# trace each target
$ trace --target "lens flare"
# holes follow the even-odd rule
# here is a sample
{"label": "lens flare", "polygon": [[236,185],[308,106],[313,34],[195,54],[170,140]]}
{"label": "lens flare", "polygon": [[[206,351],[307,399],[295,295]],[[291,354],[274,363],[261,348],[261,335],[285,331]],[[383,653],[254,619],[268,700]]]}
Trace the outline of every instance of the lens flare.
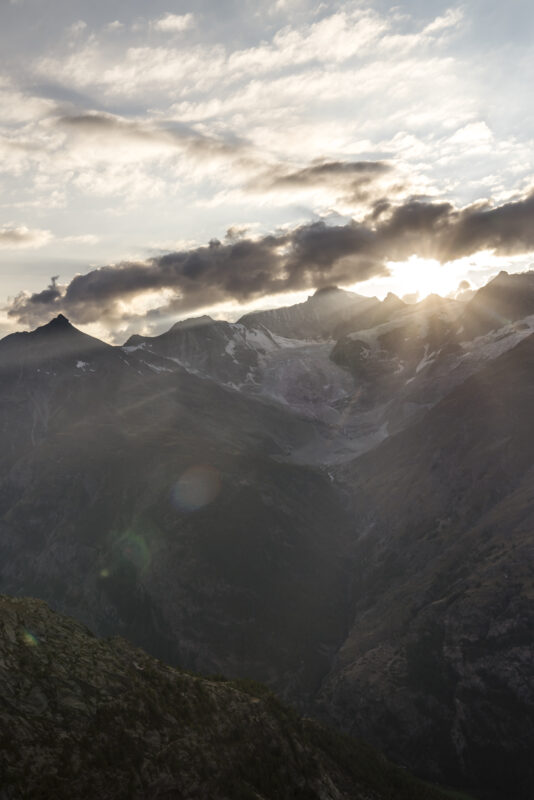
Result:
{"label": "lens flare", "polygon": [[150,566],[151,560],[151,554],[147,543],[144,537],[140,534],[131,530],[124,533],[119,542],[120,550],[124,558],[134,565],[139,571],[144,571]]}
{"label": "lens flare", "polygon": [[220,492],[220,477],[218,472],[214,467],[199,465],[187,469],[172,488],[172,498],[175,505],[179,510],[187,512],[197,511],[212,502]]}
{"label": "lens flare", "polygon": [[38,638],[32,633],[29,630],[25,629],[23,631],[22,638],[25,644],[30,647],[37,647],[39,644]]}

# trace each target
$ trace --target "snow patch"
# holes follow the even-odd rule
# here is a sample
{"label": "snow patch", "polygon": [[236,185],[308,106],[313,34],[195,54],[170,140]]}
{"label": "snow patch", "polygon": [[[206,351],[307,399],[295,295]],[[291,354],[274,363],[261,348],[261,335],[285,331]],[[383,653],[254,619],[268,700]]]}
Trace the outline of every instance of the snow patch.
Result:
{"label": "snow patch", "polygon": [[429,346],[427,343],[425,346],[425,352],[423,357],[416,367],[415,372],[417,374],[424,369],[430,364],[434,362],[436,356],[436,352],[434,351],[428,355]]}
{"label": "snow patch", "polygon": [[232,357],[235,362],[235,358],[236,344],[234,340],[230,340],[227,344],[225,348],[225,352]]}
{"label": "snow patch", "polygon": [[145,361],[143,361],[143,363],[156,373],[169,372],[173,372],[173,370],[169,368],[157,365],[155,365]]}
{"label": "snow patch", "polygon": [[[504,326],[485,335],[476,338],[470,342],[462,342],[463,346],[467,351],[462,358],[468,361],[488,360],[492,360],[516,346],[525,338],[531,335],[534,329],[534,315],[530,315],[522,319]],[[523,327],[518,328],[519,324]]]}
{"label": "snow patch", "polygon": [[148,349],[145,342],[142,343],[138,345],[123,346],[121,349],[125,352],[128,353],[136,352],[134,351],[141,350],[146,350]]}

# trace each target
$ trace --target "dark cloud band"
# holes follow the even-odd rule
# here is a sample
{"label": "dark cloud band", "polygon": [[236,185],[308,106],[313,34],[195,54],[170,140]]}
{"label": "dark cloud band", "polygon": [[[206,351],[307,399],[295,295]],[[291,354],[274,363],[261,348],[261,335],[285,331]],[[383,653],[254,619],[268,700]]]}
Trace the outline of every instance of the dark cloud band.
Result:
{"label": "dark cloud band", "polygon": [[59,286],[54,278],[45,291],[31,295],[21,294],[11,304],[8,314],[22,323],[32,325],[44,321],[52,314],[62,311],[79,324],[101,321],[111,325],[125,318],[120,304],[148,291],[170,290],[172,300],[152,316],[165,312],[179,314],[228,300],[249,301],[261,296],[314,288],[333,283],[347,285],[388,273],[387,262],[404,260],[413,255],[436,258],[444,262],[486,249],[505,255],[534,251],[534,193],[498,207],[478,204],[459,210],[450,204],[414,200],[393,206],[382,200],[365,221],[333,226],[318,222],[257,239],[228,237],[223,244],[216,239],[204,247],[168,254],[143,262],[128,262],[100,268],[76,277],[66,286]]}

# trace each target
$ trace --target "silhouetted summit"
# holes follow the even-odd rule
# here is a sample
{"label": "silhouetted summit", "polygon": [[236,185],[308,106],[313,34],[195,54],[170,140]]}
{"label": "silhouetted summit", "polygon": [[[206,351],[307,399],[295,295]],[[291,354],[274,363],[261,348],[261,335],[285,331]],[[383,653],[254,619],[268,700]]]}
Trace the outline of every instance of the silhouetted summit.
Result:
{"label": "silhouetted summit", "polygon": [[238,321],[250,327],[264,326],[273,333],[290,339],[310,339],[317,340],[332,339],[335,327],[342,320],[349,319],[356,313],[369,306],[376,301],[349,291],[343,290],[335,286],[328,286],[320,288],[304,302],[285,307],[248,313]]}
{"label": "silhouetted summit", "polygon": [[44,327],[52,328],[71,328],[73,327],[70,323],[68,319],[61,312]]}
{"label": "silhouetted summit", "polygon": [[19,332],[9,335],[0,341],[0,370],[11,369],[32,369],[53,361],[58,369],[60,364],[64,367],[74,365],[79,361],[86,362],[96,355],[112,352],[114,348],[94,337],[90,336],[75,328],[63,314],[59,314],[48,323],[30,332]]}
{"label": "silhouetted summit", "polygon": [[493,280],[479,290],[467,304],[463,317],[464,330],[468,337],[478,336],[534,314],[534,271],[510,275],[502,270]]}

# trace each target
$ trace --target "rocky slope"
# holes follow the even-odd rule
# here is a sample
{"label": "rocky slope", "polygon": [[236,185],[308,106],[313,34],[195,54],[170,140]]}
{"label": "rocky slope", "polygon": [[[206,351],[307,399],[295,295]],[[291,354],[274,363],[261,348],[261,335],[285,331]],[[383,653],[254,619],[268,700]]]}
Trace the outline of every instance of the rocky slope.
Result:
{"label": "rocky slope", "polygon": [[375,298],[368,298],[333,287],[327,287],[318,290],[304,302],[288,307],[248,313],[239,319],[239,323],[252,328],[263,326],[272,332],[283,337],[302,340],[309,339],[315,340],[332,339],[335,331],[342,321],[347,321],[353,331],[357,326],[349,322],[370,308],[374,308],[377,302]]}
{"label": "rocky slope", "polygon": [[339,471],[339,479],[344,483],[357,512],[353,532],[352,626],[321,691],[324,706],[346,729],[379,743],[391,756],[436,779],[443,775],[487,798],[512,797],[527,800],[534,795],[534,773],[531,757],[534,741],[534,553],[532,538],[534,519],[533,469],[534,433],[530,418],[534,400],[534,336],[529,337],[464,383],[429,412],[423,420]]}
{"label": "rocky slope", "polygon": [[520,320],[534,313],[534,272],[511,275],[503,270],[498,276],[477,292],[467,305],[460,321],[464,338],[472,338],[485,334],[490,331]]}
{"label": "rocky slope", "polygon": [[215,381],[250,395],[262,397],[291,408],[295,412],[311,419],[334,422],[339,418],[339,409],[354,390],[354,382],[349,373],[331,360],[332,342],[287,339],[271,332],[258,323],[257,327],[238,323],[231,324],[204,316],[178,323],[165,333],[156,337],[131,336],[122,349],[127,357],[135,356],[154,371],[173,371],[181,367],[195,374]]}
{"label": "rocky slope", "polygon": [[130,353],[139,350],[144,351],[146,359],[150,362],[151,355],[155,353],[198,374],[215,379],[223,383],[235,385],[254,384],[258,379],[261,356],[281,346],[267,329],[260,327],[249,329],[244,325],[212,320],[208,315],[176,323],[170,330],[160,336],[150,337],[135,335],[129,338],[124,347],[125,352]]}
{"label": "rocky slope", "polygon": [[368,302],[356,307],[349,313],[339,317],[332,331],[332,338],[338,340],[355,331],[370,329],[389,321],[402,312],[411,308],[393,293],[389,293],[384,300],[380,301],[376,298],[370,298]]}
{"label": "rocky slope", "polygon": [[0,597],[0,797],[10,800],[30,797],[34,800],[99,798],[103,800],[170,798],[208,800],[424,800],[439,800],[444,794],[416,782],[365,745],[340,737],[310,721],[299,718],[259,684],[202,678],[170,668],[120,639],[99,640],[73,620],[55,614],[41,601]]}
{"label": "rocky slope", "polygon": [[[362,443],[361,452],[379,444],[382,439],[407,427],[422,418],[426,412],[455,388],[505,351],[514,347],[534,330],[534,301],[520,296],[530,276],[508,276],[504,273],[484,288],[466,305],[432,295],[418,304],[394,309],[387,320],[371,328],[363,328],[347,334],[337,341],[331,353],[332,360],[352,373],[355,384],[355,398],[350,405],[347,432],[352,435],[351,428],[355,428],[356,450],[358,446],[358,422],[366,413],[376,437],[367,436]],[[492,312],[491,319],[486,295],[498,296],[503,283],[507,286],[509,319]],[[486,309],[483,329],[480,325],[479,310],[483,305]],[[516,311],[512,314],[511,308],[515,301]],[[524,312],[519,321],[517,315]]]}

